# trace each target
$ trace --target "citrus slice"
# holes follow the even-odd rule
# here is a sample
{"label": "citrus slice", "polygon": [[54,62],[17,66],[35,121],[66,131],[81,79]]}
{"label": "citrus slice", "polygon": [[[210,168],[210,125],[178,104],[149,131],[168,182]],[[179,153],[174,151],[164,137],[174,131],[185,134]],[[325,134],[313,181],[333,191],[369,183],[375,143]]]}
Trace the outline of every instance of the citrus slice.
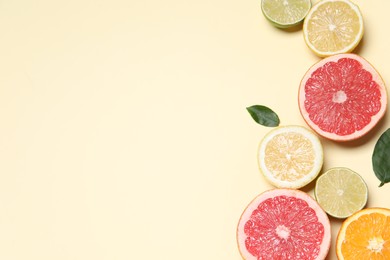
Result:
{"label": "citrus slice", "polygon": [[371,130],[385,114],[387,103],[387,94],[386,87],[379,74],[371,64],[361,57],[355,54],[338,54],[321,60],[309,69],[304,76],[300,84],[298,101],[301,114],[308,125],[316,132],[320,135],[326,138],[337,141],[348,141],[361,137]]}
{"label": "citrus slice", "polygon": [[292,188],[296,189],[304,186],[313,180],[321,170],[323,162],[323,151],[321,143],[314,133],[304,127],[298,126],[284,126],[272,129],[263,139],[260,143],[258,151],[258,162],[260,170],[268,181],[275,186],[281,188]]}
{"label": "citrus slice", "polygon": [[317,179],[314,193],[317,201],[324,210],[330,215],[337,218],[345,218],[350,216],[360,210],[366,205],[368,193],[367,185],[359,174],[347,168],[339,167],[337,168],[333,168],[324,173]]}
{"label": "citrus slice", "polygon": [[336,252],[339,260],[348,259],[369,259],[374,260],[379,259],[383,260],[390,259],[390,209],[382,208],[369,208],[359,211],[345,220],[342,225],[337,236],[336,247]]}
{"label": "citrus slice", "polygon": [[297,25],[302,22],[305,17],[309,11],[311,7],[311,0],[262,0],[261,5],[262,11],[264,15],[271,23],[277,27],[282,28],[286,28],[291,27]]}
{"label": "citrus slice", "polygon": [[322,0],[315,5],[306,16],[303,27],[304,39],[309,48],[317,55],[323,57],[341,53],[351,52],[359,43],[363,35],[363,18],[358,6],[347,0]]}
{"label": "citrus slice", "polygon": [[330,223],[328,217],[315,200],[302,191],[290,189],[274,189],[265,192],[256,197],[247,207],[244,211],[239,221],[237,229],[237,240],[239,250],[243,258],[247,260],[272,259],[324,259],[328,253],[330,244],[331,236]]}

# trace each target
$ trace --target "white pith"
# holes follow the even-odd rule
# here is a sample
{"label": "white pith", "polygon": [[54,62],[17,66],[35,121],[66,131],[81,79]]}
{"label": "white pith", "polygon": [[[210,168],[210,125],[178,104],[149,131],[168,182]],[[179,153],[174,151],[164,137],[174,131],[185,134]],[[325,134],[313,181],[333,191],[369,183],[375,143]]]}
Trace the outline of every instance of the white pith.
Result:
{"label": "white pith", "polygon": [[281,226],[277,226],[275,232],[276,230],[276,233],[279,237],[283,239],[287,239],[288,238],[290,234],[290,230],[285,226],[283,225],[279,225]]}
{"label": "white pith", "polygon": [[369,243],[367,247],[367,249],[368,249],[375,253],[380,253],[382,251],[384,243],[385,243],[384,239],[381,237],[373,237],[367,242]]}
{"label": "white pith", "polygon": [[347,100],[347,96],[345,92],[340,90],[341,91],[337,91],[333,96],[333,97],[332,101],[336,103],[342,103],[346,101]]}

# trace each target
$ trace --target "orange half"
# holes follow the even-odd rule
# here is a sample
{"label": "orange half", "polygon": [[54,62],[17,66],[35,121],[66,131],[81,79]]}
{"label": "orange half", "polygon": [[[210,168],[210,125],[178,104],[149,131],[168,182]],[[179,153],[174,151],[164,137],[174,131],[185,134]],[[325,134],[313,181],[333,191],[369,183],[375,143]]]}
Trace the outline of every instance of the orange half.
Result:
{"label": "orange half", "polygon": [[338,235],[336,245],[336,252],[339,259],[355,259],[353,260],[362,259],[381,260],[390,259],[390,209],[384,208],[367,208],[356,213],[344,221]]}

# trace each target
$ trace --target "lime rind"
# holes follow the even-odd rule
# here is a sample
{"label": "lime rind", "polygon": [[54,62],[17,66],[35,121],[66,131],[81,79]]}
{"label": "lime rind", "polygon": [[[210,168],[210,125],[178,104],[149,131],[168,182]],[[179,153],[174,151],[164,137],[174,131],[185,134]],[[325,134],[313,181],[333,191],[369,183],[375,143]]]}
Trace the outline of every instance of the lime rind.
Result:
{"label": "lime rind", "polygon": [[267,20],[271,22],[275,26],[281,28],[286,28],[293,27],[302,23],[304,19],[309,12],[312,6],[310,0],[262,0],[261,7],[263,13]]}

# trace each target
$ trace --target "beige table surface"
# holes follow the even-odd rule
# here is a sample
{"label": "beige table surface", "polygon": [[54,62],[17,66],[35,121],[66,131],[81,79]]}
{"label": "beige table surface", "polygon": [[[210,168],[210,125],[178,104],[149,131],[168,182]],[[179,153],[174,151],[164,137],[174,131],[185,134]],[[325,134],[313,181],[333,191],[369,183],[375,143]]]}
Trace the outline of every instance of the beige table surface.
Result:
{"label": "beige table surface", "polygon": [[[62,1],[50,0],[0,0],[0,260],[127,260],[142,259],[203,260],[240,260],[235,238],[236,225],[242,211],[253,197],[270,188],[258,171],[256,157],[258,142],[270,130],[253,122],[245,108],[255,104],[264,104],[274,109],[280,116],[282,125],[294,124],[305,125],[297,106],[297,90],[301,78],[308,68],[318,60],[305,45],[301,30],[285,31],[272,27],[261,14],[260,1],[204,0],[195,1],[75,0]],[[321,139],[325,154],[324,170],[337,166],[349,167],[362,175],[369,186],[369,206],[390,207],[390,184],[380,188],[371,166],[371,156],[375,142],[390,125],[388,113],[378,126],[366,137],[356,142],[341,144]],[[357,0],[365,19],[365,37],[357,52],[372,63],[390,85],[390,39],[388,27],[390,23],[390,1],[376,0]],[[333,242],[341,222],[332,219]],[[327,259],[336,259],[333,246]],[[304,189],[313,195],[313,184]]]}

